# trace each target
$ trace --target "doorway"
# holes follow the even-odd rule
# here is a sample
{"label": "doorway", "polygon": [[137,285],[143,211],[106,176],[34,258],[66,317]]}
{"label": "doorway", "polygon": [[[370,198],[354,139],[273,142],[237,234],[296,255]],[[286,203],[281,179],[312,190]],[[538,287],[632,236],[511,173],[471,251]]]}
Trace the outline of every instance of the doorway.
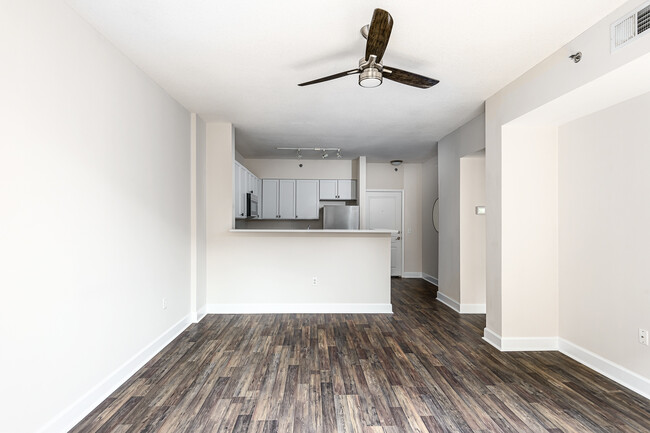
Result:
{"label": "doorway", "polygon": [[485,204],[486,197],[485,174],[485,149],[460,158],[460,295],[461,313],[485,313],[486,295],[486,235]]}
{"label": "doorway", "polygon": [[366,196],[366,211],[367,229],[371,230],[378,229],[391,230],[391,276],[397,276],[401,277],[403,272],[403,237],[402,233],[403,207],[403,192],[400,190],[368,190]]}

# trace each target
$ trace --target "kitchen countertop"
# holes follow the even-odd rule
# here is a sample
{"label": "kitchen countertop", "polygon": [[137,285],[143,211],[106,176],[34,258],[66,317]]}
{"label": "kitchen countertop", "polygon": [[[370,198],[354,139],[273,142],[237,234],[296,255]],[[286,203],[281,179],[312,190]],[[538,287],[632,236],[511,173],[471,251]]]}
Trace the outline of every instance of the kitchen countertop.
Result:
{"label": "kitchen countertop", "polygon": [[230,229],[230,233],[295,233],[334,234],[383,234],[390,234],[395,231],[390,230],[337,230],[327,229],[329,230],[321,229],[300,230],[278,229]]}

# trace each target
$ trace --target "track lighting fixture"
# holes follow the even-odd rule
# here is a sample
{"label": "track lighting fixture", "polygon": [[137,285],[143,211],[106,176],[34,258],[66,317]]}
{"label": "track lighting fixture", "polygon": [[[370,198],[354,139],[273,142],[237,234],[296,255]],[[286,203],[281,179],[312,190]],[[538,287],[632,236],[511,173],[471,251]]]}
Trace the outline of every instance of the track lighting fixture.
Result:
{"label": "track lighting fixture", "polygon": [[336,152],[337,159],[342,159],[341,148],[320,148],[316,147],[312,148],[294,147],[277,147],[276,150],[287,150],[296,151],[297,160],[301,160],[303,156],[301,151],[311,151],[322,152],[321,157],[323,159],[329,158],[329,152]]}

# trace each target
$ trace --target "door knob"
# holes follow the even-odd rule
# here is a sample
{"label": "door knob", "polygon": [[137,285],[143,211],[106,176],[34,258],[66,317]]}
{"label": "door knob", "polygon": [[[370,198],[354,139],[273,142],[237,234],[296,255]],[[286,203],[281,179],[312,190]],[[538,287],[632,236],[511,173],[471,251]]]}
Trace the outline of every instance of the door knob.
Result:
{"label": "door knob", "polygon": [[397,240],[401,240],[401,237],[398,236],[396,239]]}

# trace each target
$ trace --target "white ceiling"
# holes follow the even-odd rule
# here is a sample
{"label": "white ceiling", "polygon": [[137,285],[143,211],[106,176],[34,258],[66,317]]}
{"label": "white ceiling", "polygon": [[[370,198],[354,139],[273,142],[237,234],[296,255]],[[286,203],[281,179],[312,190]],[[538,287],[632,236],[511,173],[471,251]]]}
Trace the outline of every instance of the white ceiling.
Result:
{"label": "white ceiling", "polygon": [[[69,4],[187,109],[200,114],[206,121],[227,121],[235,124],[237,149],[246,157],[293,157],[295,153],[276,151],[275,147],[341,147],[345,158],[367,155],[369,161],[405,160],[418,162],[432,155],[437,141],[479,113],[486,99],[622,4],[626,0],[491,0],[436,1],[262,0],[104,0],[67,0]],[[383,63],[441,80],[440,85],[424,90],[386,80],[380,88],[368,89],[358,87],[356,75],[299,89],[297,83],[355,68],[366,47],[358,29],[369,22],[375,7],[386,9],[394,18],[393,30]]]}

